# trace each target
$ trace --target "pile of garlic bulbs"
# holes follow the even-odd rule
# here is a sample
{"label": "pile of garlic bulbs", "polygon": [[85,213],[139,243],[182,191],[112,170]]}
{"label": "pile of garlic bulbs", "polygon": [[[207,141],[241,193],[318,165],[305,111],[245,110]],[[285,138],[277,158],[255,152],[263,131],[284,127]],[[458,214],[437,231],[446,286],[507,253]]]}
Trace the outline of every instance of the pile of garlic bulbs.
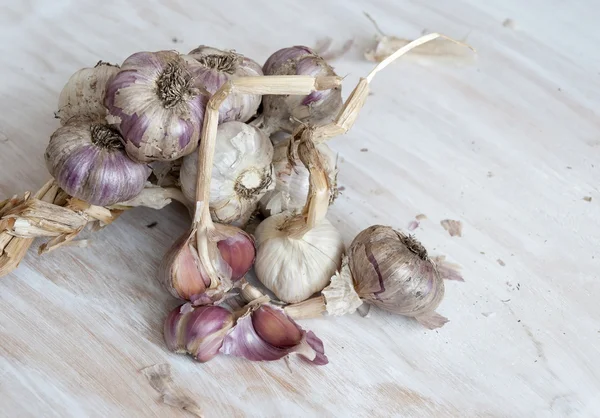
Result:
{"label": "pile of garlic bulbs", "polygon": [[[429,328],[441,326],[446,320],[435,312],[444,294],[443,278],[460,278],[443,260],[432,259],[417,240],[384,226],[373,226],[360,233],[346,252],[341,234],[325,215],[338,194],[336,156],[324,142],[350,129],[365,101],[374,75],[410,49],[441,36],[431,33],[398,50],[358,83],[345,103],[342,99],[341,79],[324,59],[306,46],[284,48],[269,56],[264,66],[236,52],[201,46],[186,54],[170,51],[134,53],[119,66],[100,62],[94,67],[81,69],[70,78],[60,95],[57,115],[61,125],[51,137],[44,157],[52,178],[52,197],[43,201],[49,190],[30,198],[0,202],[0,232],[28,239],[37,236],[52,236],[56,246],[73,238],[89,223],[111,223],[121,210],[140,205],[161,208],[169,198],[184,202],[192,215],[189,230],[170,247],[160,266],[159,280],[182,304],[170,313],[164,324],[164,338],[169,350],[189,354],[202,363],[220,353],[238,356],[254,361],[273,361],[295,353],[315,365],[327,364],[322,341],[311,332],[303,330],[293,319],[328,313],[332,315],[351,313],[364,303],[414,318]],[[75,213],[87,215],[59,234],[58,221]],[[253,268],[259,283],[249,284],[245,276]],[[21,225],[28,225],[27,234],[18,235]],[[286,139],[273,143],[271,137],[283,135]],[[52,235],[46,225],[53,225]]]}

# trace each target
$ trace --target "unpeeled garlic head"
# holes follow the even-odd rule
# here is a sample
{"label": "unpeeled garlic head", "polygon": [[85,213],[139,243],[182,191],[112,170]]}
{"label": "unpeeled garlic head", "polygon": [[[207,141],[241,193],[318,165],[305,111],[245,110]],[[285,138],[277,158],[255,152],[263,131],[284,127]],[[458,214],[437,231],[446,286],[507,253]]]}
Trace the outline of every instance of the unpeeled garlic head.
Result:
{"label": "unpeeled garlic head", "polygon": [[295,303],[305,300],[315,293],[323,289],[329,282],[331,278],[340,267],[344,248],[342,237],[338,230],[326,219],[322,220],[300,238],[292,238],[288,228],[298,215],[294,216],[287,211],[270,217],[263,221],[258,227],[255,234],[256,238],[257,252],[255,263],[255,271],[258,279],[282,301],[290,303]]}
{"label": "unpeeled garlic head", "polygon": [[[266,217],[286,211],[294,212],[303,208],[306,202],[309,191],[309,171],[301,161],[296,152],[290,152],[290,138],[276,144],[274,148],[273,161],[273,167],[275,175],[275,184],[273,189],[266,192],[259,202],[260,210]],[[320,143],[316,147],[321,156],[321,160],[328,175],[331,187],[330,194],[333,200],[337,194],[337,154],[330,149],[325,143]]]}
{"label": "unpeeled garlic head", "polygon": [[[273,147],[268,137],[259,129],[241,122],[234,121],[223,123],[218,127],[210,191],[210,208],[212,218],[217,222],[238,225],[245,224],[255,209],[259,200],[272,186],[273,169],[271,163],[273,156]],[[197,152],[184,157],[180,173],[180,178],[183,194],[191,201],[195,201],[198,158]]]}

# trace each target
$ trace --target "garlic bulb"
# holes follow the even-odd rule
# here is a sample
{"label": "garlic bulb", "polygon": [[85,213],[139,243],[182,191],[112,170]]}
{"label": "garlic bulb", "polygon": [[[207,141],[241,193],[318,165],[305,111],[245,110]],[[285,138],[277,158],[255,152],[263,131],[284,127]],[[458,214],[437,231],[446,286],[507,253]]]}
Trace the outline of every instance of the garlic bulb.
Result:
{"label": "garlic bulb", "polygon": [[[341,233],[325,218],[330,196],[330,187],[319,154],[308,136],[300,142],[298,150],[301,159],[310,170],[310,192],[303,214],[284,212],[270,217],[261,223],[256,230],[257,257],[255,263],[255,271],[258,279],[282,301],[293,303],[302,301],[324,288],[329,282],[333,274],[340,268],[344,247]],[[305,131],[309,135],[311,131]]]}
{"label": "garlic bulb", "polygon": [[[213,283],[205,265],[201,262],[196,244],[196,231],[187,232],[167,251],[159,267],[159,279],[171,294],[178,298],[209,303],[221,297],[223,293],[230,289],[221,287],[219,283]],[[255,250],[253,238],[241,230],[227,225],[215,224],[216,250],[211,256],[212,264],[221,278],[227,282],[224,287],[230,287],[230,282],[234,282],[242,278],[252,266],[255,258]]]}
{"label": "garlic bulb", "polygon": [[72,75],[63,88],[59,96],[57,116],[58,116],[62,125],[74,116],[87,117],[91,120],[102,120],[107,116],[107,111],[103,103],[108,83],[119,70],[119,66],[100,61],[92,68],[85,68],[81,69]]}
{"label": "garlic bulb", "polygon": [[426,250],[418,240],[386,226],[376,225],[366,229],[356,236],[348,250],[349,267],[354,280],[356,292],[367,302],[393,313],[428,320],[441,302],[444,295],[444,282],[435,265],[429,258]]}
{"label": "garlic bulb", "polygon": [[[191,51],[188,55],[196,60],[202,68],[195,72],[195,81],[206,89],[209,93],[214,94],[224,83],[233,78],[249,76],[263,76],[262,67],[253,60],[232,51],[225,51],[205,46],[200,46]],[[232,92],[219,108],[219,122],[234,121],[246,122],[255,115],[260,104],[262,96],[258,94],[244,94],[236,92]]]}
{"label": "garlic bulb", "polygon": [[310,363],[317,365],[324,365],[329,362],[324,352],[324,347],[322,342],[314,333],[305,331],[279,308],[267,304],[254,306],[238,319],[236,324],[225,336],[221,350],[225,354],[242,357],[252,361],[271,361],[278,360],[291,354],[297,354]]}
{"label": "garlic bulb", "polygon": [[71,119],[68,123],[61,127],[52,135],[45,153],[46,164],[50,173],[55,179],[58,185],[70,195],[94,205],[103,206],[110,205],[129,200],[137,196],[143,190],[146,180],[150,174],[150,170],[146,165],[135,162],[129,159],[122,144],[122,138],[116,130],[108,125],[100,123],[92,123],[75,119]]}
{"label": "garlic bulb", "polygon": [[203,69],[195,60],[172,51],[160,51],[158,52],[139,52],[127,58],[121,68],[108,85],[105,102],[109,112],[108,121],[116,124],[125,139],[127,154],[136,161],[147,162],[158,160],[173,160],[190,153],[198,146],[207,99],[202,87],[195,84],[195,74]]}
{"label": "garlic bulb", "polygon": [[189,302],[174,309],[165,320],[164,329],[164,337],[168,350],[178,353],[187,353],[200,362],[207,362],[217,355],[222,345],[226,334],[234,324],[233,314],[223,307],[217,306],[204,306],[194,307]]}
{"label": "garlic bulb", "polygon": [[[273,189],[266,192],[259,202],[261,212],[266,216],[271,216],[286,211],[299,211],[306,203],[309,187],[309,171],[302,163],[297,154],[297,143],[291,137],[276,144],[274,148],[273,161],[273,167],[275,175],[275,184]],[[330,149],[324,142],[316,146],[329,178],[331,198],[331,204],[338,194],[337,187],[337,154]]]}
{"label": "garlic bulb", "polygon": [[[298,126],[299,122],[314,125],[321,125],[331,122],[342,107],[341,86],[332,89],[321,91],[316,91],[305,96],[287,96],[267,95],[263,96],[263,122],[265,131],[269,134],[281,130],[291,132]],[[264,75],[309,75],[313,76],[336,75],[332,67],[312,50],[304,46],[296,46],[288,48],[281,49],[270,56],[263,67]]]}
{"label": "garlic bulb", "polygon": [[[268,137],[258,129],[241,122],[232,121],[224,123],[218,126],[210,191],[210,207],[212,219],[218,222],[240,225],[245,223],[255,209],[258,201],[273,186],[271,161],[273,157],[273,147]],[[186,198],[195,201],[198,154],[194,153],[184,158],[180,173],[180,179],[182,190]]]}

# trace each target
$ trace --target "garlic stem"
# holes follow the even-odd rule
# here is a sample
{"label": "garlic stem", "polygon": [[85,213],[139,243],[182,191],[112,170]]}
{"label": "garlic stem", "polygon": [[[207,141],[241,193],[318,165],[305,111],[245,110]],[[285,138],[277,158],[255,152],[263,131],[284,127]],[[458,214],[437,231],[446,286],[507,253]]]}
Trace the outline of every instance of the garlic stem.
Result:
{"label": "garlic stem", "polygon": [[382,70],[394,61],[420,45],[430,42],[438,38],[442,38],[455,43],[469,48],[474,51],[476,50],[468,45],[443,35],[437,33],[433,33],[421,37],[400,48],[395,52],[375,66],[365,78],[361,78],[358,84],[352,92],[333,123],[316,128],[313,138],[316,144],[320,143],[339,135],[346,133],[354,124],[369,94],[369,85],[377,73]]}
{"label": "garlic stem", "polygon": [[324,315],[326,311],[326,304],[324,296],[317,296],[298,303],[293,304],[289,305],[284,308],[285,313],[295,320],[302,319],[307,319],[320,317]]}

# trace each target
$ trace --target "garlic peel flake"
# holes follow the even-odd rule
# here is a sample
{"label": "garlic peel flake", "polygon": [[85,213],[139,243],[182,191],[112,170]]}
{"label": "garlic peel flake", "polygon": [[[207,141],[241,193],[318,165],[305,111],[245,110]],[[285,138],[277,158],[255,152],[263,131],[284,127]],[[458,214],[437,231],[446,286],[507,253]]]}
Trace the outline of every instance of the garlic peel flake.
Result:
{"label": "garlic peel flake", "polygon": [[344,257],[341,270],[335,273],[331,280],[330,285],[323,289],[322,293],[325,298],[326,304],[326,310],[329,315],[334,316],[339,316],[347,314],[354,313],[363,303],[359,295],[355,291],[350,270],[348,263],[347,257]]}

